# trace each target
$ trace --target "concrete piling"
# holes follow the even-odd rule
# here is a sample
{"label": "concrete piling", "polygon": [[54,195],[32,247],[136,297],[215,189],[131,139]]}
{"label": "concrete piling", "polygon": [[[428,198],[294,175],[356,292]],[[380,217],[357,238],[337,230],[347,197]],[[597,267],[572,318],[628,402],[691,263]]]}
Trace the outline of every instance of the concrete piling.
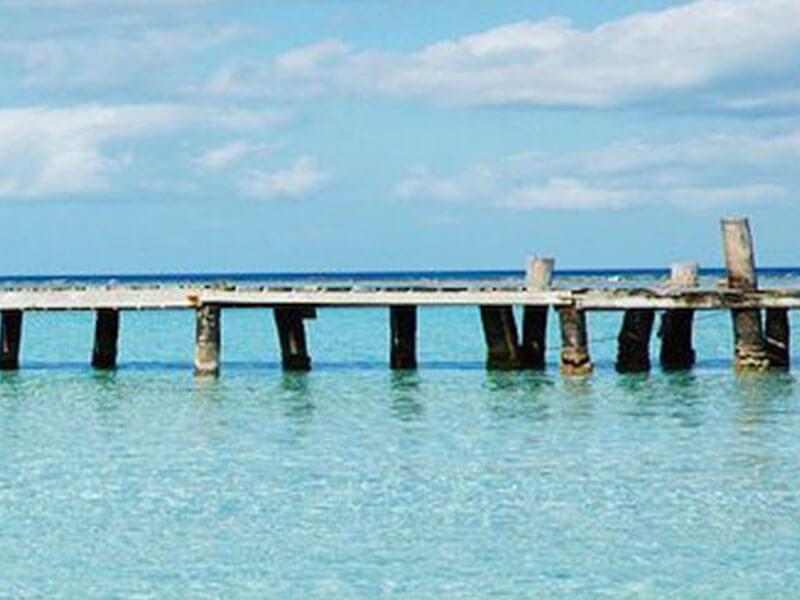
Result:
{"label": "concrete piling", "polygon": [[201,376],[215,376],[219,374],[221,353],[221,310],[219,306],[206,304],[198,307],[196,315],[195,374]]}
{"label": "concrete piling", "polygon": [[590,373],[593,369],[588,347],[588,336],[585,312],[574,307],[563,307],[558,310],[559,314],[561,334],[561,372],[567,375],[584,375]]}
{"label": "concrete piling", "polygon": [[99,309],[96,313],[95,332],[91,366],[97,369],[115,369],[117,361],[119,328],[120,316],[119,311],[114,309]]}
{"label": "concrete piling", "polygon": [[304,319],[311,319],[316,318],[316,309],[312,307],[304,307],[286,306],[274,308],[274,317],[280,343],[283,369],[289,371],[309,371],[311,367],[311,359],[308,353]]}
{"label": "concrete piling", "polygon": [[22,320],[23,314],[21,310],[3,310],[0,317],[0,370],[17,370],[19,367],[19,356],[22,327]]}
{"label": "concrete piling", "polygon": [[416,347],[417,323],[417,307],[412,305],[390,306],[390,336],[391,340],[390,357],[390,367],[397,370],[417,368]]}
{"label": "concrete piling", "polygon": [[[672,371],[689,369],[695,364],[696,356],[692,343],[694,310],[690,309],[673,309],[664,312],[658,334],[661,339],[660,361],[663,370]],[[671,266],[671,273],[669,285],[672,291],[697,287],[699,283],[699,264],[690,262],[688,263],[676,263]]]}
{"label": "concrete piling", "polygon": [[[757,280],[753,242],[748,220],[741,218],[732,218],[721,221],[728,288],[735,290],[752,291],[757,289]],[[764,370],[770,365],[765,349],[760,310],[756,309],[746,309],[732,308],[732,316],[735,345],[735,365],[738,370]]]}
{"label": "concrete piling", "polygon": [[[521,356],[522,366],[526,368],[540,370],[545,368],[546,334],[549,306],[534,306],[526,305],[523,309]],[[526,273],[526,288],[533,291],[543,291],[551,288],[554,259],[548,258],[534,258],[528,261]]]}
{"label": "concrete piling", "polygon": [[650,369],[649,345],[654,319],[654,311],[650,309],[631,309],[625,311],[622,326],[618,338],[618,351],[616,365],[616,370],[621,373],[645,372]]}
{"label": "concrete piling", "polygon": [[789,318],[787,309],[777,308],[770,308],[766,310],[765,337],[766,350],[771,368],[788,369],[790,365],[790,329]]}
{"label": "concrete piling", "polygon": [[487,355],[486,364],[488,369],[510,370],[519,369],[522,365],[520,348],[513,310],[511,306],[481,305],[480,310],[482,323],[487,349]]}

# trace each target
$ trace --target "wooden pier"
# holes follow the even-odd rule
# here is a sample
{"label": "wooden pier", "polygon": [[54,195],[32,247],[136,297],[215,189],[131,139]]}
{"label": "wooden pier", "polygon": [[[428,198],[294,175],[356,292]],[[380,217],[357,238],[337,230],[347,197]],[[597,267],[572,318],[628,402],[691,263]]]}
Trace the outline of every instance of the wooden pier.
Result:
{"label": "wooden pier", "polygon": [[[561,333],[561,370],[566,374],[583,375],[592,371],[586,313],[592,311],[623,311],[616,365],[619,372],[643,372],[651,368],[650,343],[654,329],[661,339],[660,363],[665,370],[688,369],[696,362],[692,345],[693,321],[696,310],[725,310],[731,313],[734,336],[733,362],[739,371],[789,367],[789,309],[800,308],[800,289],[759,289],[757,281],[752,237],[747,219],[723,219],[722,232],[727,278],[711,289],[698,288],[698,264],[675,263],[669,281],[657,287],[560,288],[552,286],[553,258],[530,259],[524,281],[498,284],[441,285],[423,281],[403,284],[371,285],[240,286],[221,284],[195,285],[128,285],[0,288],[0,370],[18,369],[24,311],[96,311],[96,324],[91,364],[97,369],[113,369],[116,365],[121,310],[188,309],[196,310],[195,370],[198,375],[218,375],[221,361],[221,317],[224,309],[260,307],[273,310],[285,370],[309,370],[312,364],[305,333],[305,321],[316,318],[318,310],[331,307],[387,307],[390,332],[389,365],[396,370],[416,368],[417,308],[428,306],[477,306],[487,346],[486,365],[493,369],[541,369],[545,367],[545,341],[550,307],[556,310]],[[512,307],[522,307],[523,321],[520,336]],[[656,311],[663,311],[658,323]]]}

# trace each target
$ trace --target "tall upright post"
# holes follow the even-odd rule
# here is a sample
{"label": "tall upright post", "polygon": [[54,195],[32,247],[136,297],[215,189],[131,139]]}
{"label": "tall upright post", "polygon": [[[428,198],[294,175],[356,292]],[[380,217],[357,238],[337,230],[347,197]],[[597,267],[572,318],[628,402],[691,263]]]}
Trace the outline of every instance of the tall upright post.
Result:
{"label": "tall upright post", "polygon": [[298,307],[286,306],[274,308],[274,316],[281,348],[283,368],[288,371],[307,371],[311,369],[311,359],[308,353],[305,329],[303,319],[316,317],[316,310],[312,307]]}
{"label": "tall upright post", "polygon": [[784,308],[770,308],[766,309],[765,338],[766,350],[771,367],[778,369],[787,369],[790,365],[790,328],[788,310]]}
{"label": "tall upright post", "polygon": [[[545,365],[546,339],[547,322],[549,306],[541,306],[525,305],[523,311],[521,356],[522,366],[529,369],[544,369]],[[526,271],[526,288],[531,291],[545,291],[551,288],[554,265],[554,258],[538,258],[529,259]]]}
{"label": "tall upright post", "polygon": [[594,368],[589,354],[587,326],[585,312],[572,306],[558,308],[560,322],[562,347],[561,348],[561,372],[567,375],[585,375],[591,373]]}
{"label": "tall upright post", "polygon": [[[661,339],[660,362],[664,370],[671,371],[690,369],[695,363],[696,357],[692,342],[694,310],[690,309],[673,309],[663,312],[661,324],[658,334]],[[682,262],[672,264],[669,286],[673,290],[678,291],[684,289],[696,288],[699,284],[699,264],[692,262]]]}
{"label": "tall upright post", "polygon": [[94,342],[92,357],[92,366],[97,369],[115,369],[117,361],[119,328],[120,317],[119,311],[115,309],[99,309],[96,314]]}
{"label": "tall upright post", "polygon": [[[757,280],[752,236],[748,220],[744,218],[728,218],[721,221],[728,287],[735,290],[750,291],[757,289]],[[735,365],[738,370],[764,370],[770,365],[765,349],[760,311],[756,309],[732,309],[732,315],[735,346]]]}
{"label": "tall upright post", "polygon": [[390,368],[399,370],[416,368],[417,364],[416,352],[417,318],[417,307],[413,305],[390,306],[390,335],[391,339],[390,360]]}
{"label": "tall upright post", "polygon": [[195,372],[198,376],[218,376],[220,368],[221,344],[221,310],[219,306],[215,305],[204,304],[197,309],[196,320]]}
{"label": "tall upright post", "polygon": [[19,355],[22,327],[22,320],[23,314],[21,310],[5,310],[1,312],[0,339],[0,370],[17,370],[19,367]]}
{"label": "tall upright post", "polygon": [[488,369],[516,370],[520,368],[521,364],[520,350],[513,308],[508,306],[481,305],[480,312],[487,349],[487,357],[486,364]]}

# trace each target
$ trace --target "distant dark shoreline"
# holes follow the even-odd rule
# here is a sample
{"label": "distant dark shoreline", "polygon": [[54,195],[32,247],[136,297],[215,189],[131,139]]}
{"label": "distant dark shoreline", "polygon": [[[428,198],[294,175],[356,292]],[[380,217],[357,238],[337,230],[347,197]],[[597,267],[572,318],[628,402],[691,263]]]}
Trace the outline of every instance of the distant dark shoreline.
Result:
{"label": "distant dark shoreline", "polygon": [[[428,280],[480,280],[521,279],[525,273],[521,270],[447,270],[443,271],[375,271],[341,272],[257,273],[203,273],[151,274],[100,274],[30,275],[0,276],[0,284],[41,283],[84,283],[88,284],[168,282],[172,283],[235,282],[243,283],[285,281],[341,281]],[[621,269],[567,269],[554,271],[555,277],[566,278],[662,278],[669,276],[669,270],[664,268],[651,269],[645,268]],[[800,276],[800,267],[775,267],[758,269],[759,275],[768,277]],[[700,269],[700,276],[722,277],[726,271],[720,268]]]}

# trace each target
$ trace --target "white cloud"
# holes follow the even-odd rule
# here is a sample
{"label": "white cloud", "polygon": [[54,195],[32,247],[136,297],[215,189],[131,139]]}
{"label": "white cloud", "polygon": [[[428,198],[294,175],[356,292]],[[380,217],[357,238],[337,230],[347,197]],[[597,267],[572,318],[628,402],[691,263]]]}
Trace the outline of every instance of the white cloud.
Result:
{"label": "white cloud", "polygon": [[685,208],[706,208],[714,206],[785,202],[800,193],[795,174],[796,166],[800,161],[800,128],[786,131],[766,131],[759,134],[727,133],[712,133],[671,143],[659,144],[633,140],[595,151],[555,157],[539,154],[514,155],[489,163],[470,166],[459,172],[441,174],[428,167],[414,167],[396,186],[395,195],[401,198],[447,202],[478,202],[518,209],[584,210],[618,208],[650,204],[670,205]]}
{"label": "white cloud", "polygon": [[286,169],[270,172],[258,170],[250,170],[239,182],[239,187],[242,194],[247,197],[257,199],[298,199],[318,192],[330,178],[330,174],[323,170],[318,160],[312,157],[301,157]]}
{"label": "white cloud", "polygon": [[232,166],[253,155],[265,153],[270,151],[272,147],[262,143],[258,144],[242,141],[235,141],[224,145],[208,150],[195,160],[195,162],[201,171],[213,173],[224,170]]}
{"label": "white cloud", "polygon": [[277,58],[271,69],[253,65],[225,67],[210,85],[211,91],[274,94],[277,88],[289,93],[329,90],[401,97],[420,97],[446,103],[470,105],[497,104],[566,105],[588,107],[612,107],[686,93],[702,94],[703,100],[723,109],[728,94],[739,94],[731,80],[751,75],[750,85],[765,90],[785,83],[787,75],[797,78],[797,53],[800,48],[800,3],[795,0],[699,0],[693,3],[652,13],[642,13],[607,22],[591,30],[580,29],[564,19],[514,23],[469,36],[443,41],[409,54],[353,50],[335,39],[293,50]]}
{"label": "white cloud", "polygon": [[110,106],[92,105],[56,109],[44,107],[0,110],[0,198],[19,198],[60,197],[94,193],[109,188],[114,175],[128,169],[135,159],[125,145],[132,140],[166,134],[188,129],[239,130],[259,120],[263,124],[272,124],[281,117],[270,112],[245,114],[238,109],[220,109],[168,104]]}

